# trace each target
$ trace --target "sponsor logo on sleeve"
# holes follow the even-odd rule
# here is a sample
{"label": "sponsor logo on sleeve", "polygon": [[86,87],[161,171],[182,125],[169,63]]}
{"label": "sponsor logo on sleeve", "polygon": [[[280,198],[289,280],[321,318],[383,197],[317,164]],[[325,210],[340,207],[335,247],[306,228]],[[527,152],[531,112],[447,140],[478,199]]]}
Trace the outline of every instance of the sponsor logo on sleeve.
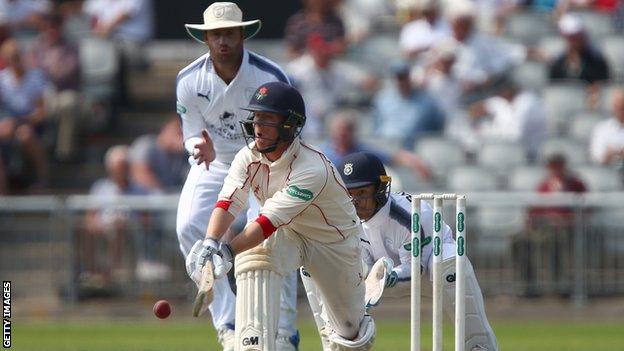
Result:
{"label": "sponsor logo on sleeve", "polygon": [[290,185],[286,190],[287,194],[293,197],[298,198],[304,201],[308,201],[312,200],[314,196],[312,192],[311,191],[306,189],[302,189],[294,185]]}
{"label": "sponsor logo on sleeve", "polygon": [[176,110],[178,114],[183,114],[187,112],[187,110],[185,106],[184,106],[179,102],[177,102],[176,105]]}

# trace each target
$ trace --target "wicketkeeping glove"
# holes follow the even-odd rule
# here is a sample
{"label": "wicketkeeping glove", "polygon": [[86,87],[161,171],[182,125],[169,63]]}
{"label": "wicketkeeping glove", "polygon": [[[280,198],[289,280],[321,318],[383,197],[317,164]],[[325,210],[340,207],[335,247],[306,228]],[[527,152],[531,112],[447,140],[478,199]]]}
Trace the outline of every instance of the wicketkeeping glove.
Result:
{"label": "wicketkeeping glove", "polygon": [[391,271],[388,275],[387,279],[386,277],[385,287],[388,288],[395,286],[399,280],[398,275],[395,271]]}

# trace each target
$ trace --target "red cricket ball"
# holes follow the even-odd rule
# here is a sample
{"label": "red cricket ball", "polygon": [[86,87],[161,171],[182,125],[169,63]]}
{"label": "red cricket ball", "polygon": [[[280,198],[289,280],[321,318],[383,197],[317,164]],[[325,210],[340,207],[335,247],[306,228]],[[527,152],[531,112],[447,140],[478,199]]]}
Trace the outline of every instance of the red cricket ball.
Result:
{"label": "red cricket ball", "polygon": [[160,300],[155,303],[155,304],[153,308],[153,311],[156,317],[163,319],[167,318],[170,315],[171,311],[171,307],[168,301],[164,300]]}

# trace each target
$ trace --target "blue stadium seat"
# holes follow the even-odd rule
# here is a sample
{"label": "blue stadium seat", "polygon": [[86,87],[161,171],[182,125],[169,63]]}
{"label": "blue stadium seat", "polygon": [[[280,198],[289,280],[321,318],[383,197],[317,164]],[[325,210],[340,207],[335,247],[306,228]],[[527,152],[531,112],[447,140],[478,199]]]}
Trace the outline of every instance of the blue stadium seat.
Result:
{"label": "blue stadium seat", "polygon": [[590,11],[574,11],[570,13],[572,13],[580,18],[581,21],[584,25],[589,36],[591,40],[596,41],[614,33],[613,24],[611,17],[609,15],[602,13]]}
{"label": "blue stadium seat", "polygon": [[554,58],[565,51],[566,44],[563,38],[559,36],[547,36],[539,38],[539,43],[538,41],[537,47],[540,51],[544,53],[550,58]]}

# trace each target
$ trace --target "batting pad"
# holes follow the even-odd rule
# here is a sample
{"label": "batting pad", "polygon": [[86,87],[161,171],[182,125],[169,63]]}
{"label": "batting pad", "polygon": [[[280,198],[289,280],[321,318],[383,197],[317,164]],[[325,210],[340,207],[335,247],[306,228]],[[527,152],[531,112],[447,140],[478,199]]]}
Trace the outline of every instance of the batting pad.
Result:
{"label": "batting pad", "polygon": [[321,343],[324,351],[330,350],[329,339],[327,333],[322,331],[326,324],[326,319],[323,315],[323,305],[322,296],[320,291],[308,272],[302,266],[300,272],[301,279],[304,286],[309,304],[321,339]]}
{"label": "batting pad", "polygon": [[269,254],[269,250],[263,247],[256,247],[236,257],[236,282],[237,286],[236,305],[236,340],[235,351],[274,351],[276,347],[276,340],[280,307],[280,292],[282,284],[282,277],[278,274]]}
{"label": "batting pad", "polygon": [[[465,307],[466,316],[465,329],[465,340],[466,350],[471,350],[477,346],[484,346],[489,351],[498,351],[498,349],[496,337],[489,323],[485,312],[483,296],[472,266],[469,260],[466,260],[465,279],[466,286]],[[447,316],[454,322],[455,306],[455,258],[453,257],[442,261],[443,283],[443,308]]]}

